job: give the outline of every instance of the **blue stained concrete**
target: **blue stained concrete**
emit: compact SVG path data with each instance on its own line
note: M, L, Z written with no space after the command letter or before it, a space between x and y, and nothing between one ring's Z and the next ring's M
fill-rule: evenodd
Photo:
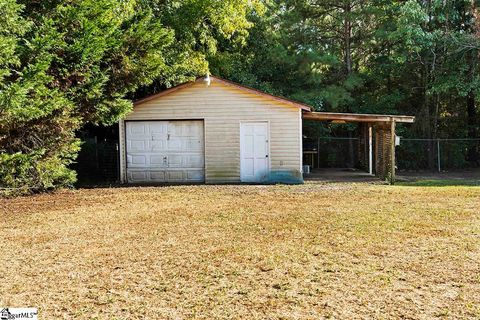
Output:
M269 183L274 183L295 184L303 184L304 182L302 173L298 170L271 170L267 176L267 181L264 182Z

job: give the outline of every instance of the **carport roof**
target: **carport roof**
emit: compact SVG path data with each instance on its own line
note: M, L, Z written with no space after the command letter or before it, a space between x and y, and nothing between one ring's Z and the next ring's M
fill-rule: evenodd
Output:
M385 123L394 121L401 123L413 123L415 119L415 116L393 115L369 114L340 113L324 112L303 112L303 119L307 120L326 121L334 121L357 122L383 122Z

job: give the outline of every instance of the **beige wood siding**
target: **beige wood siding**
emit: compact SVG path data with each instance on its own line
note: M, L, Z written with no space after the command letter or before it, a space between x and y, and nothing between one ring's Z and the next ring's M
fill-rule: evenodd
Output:
M143 103L135 107L134 111L127 116L126 121L133 120L164 120L187 119L203 119L205 128L205 154L206 183L240 182L240 121L268 121L270 129L270 167L271 171L290 172L299 175L301 170L301 110L297 107L245 91L229 85L213 80L210 87L203 83L196 83L188 87ZM122 158L122 166L126 165ZM122 157L125 155L122 148Z

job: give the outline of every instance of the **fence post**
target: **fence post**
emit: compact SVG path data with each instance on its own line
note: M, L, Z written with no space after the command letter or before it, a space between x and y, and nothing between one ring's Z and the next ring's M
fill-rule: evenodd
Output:
M437 139L437 158L438 168L438 172L441 173L441 158L440 143L440 139Z
M317 169L320 168L320 137L317 137Z
M121 182L121 175L120 164L120 160L119 143L117 142L115 143L116 157L116 166L117 182Z

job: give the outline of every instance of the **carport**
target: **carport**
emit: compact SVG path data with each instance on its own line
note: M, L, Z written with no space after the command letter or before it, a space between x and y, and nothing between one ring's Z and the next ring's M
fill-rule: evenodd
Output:
M395 181L395 166L396 126L397 123L413 123L416 118L412 116L392 115L368 114L336 113L326 112L303 112L303 120L326 121L338 123L343 123L352 122L360 124L359 144L358 151L361 166L369 173L376 176L381 179L388 179L392 185Z

